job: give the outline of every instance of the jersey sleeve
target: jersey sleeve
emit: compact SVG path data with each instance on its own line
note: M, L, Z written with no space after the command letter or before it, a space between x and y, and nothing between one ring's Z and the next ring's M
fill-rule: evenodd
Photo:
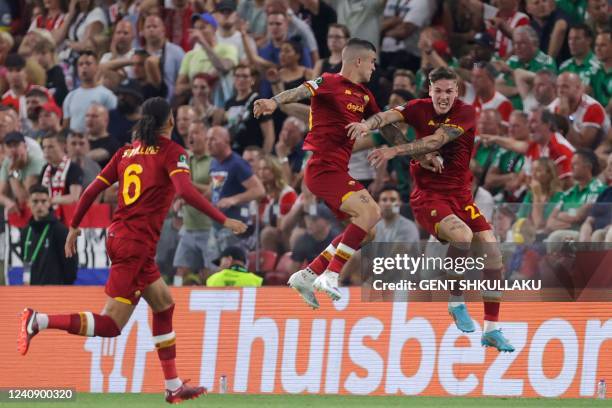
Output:
M311 92L311 96L315 96L319 94L329 93L332 87L330 83L331 79L329 75L323 74L323 75L315 79L304 82L304 86Z
M418 100L413 100L415 101L410 101L403 105L398 106L391 109L396 111L401 114L405 122L409 124L414 126L415 119L419 114L419 109Z
M461 130L462 134L466 132L471 129L475 129L476 121L476 114L475 110L472 106L468 105L464 105L454 113L449 116L449 121L444 125L456 128Z
M188 163L187 154L185 150L180 146L178 144L172 143L168 152L165 158L164 167L167 173L170 177L178 173L190 173L190 168Z
M101 181L109 187L119 180L118 172L118 165L123 155L125 148L121 148L113 155L111 159L104 168L99 174L96 178Z
M368 98L367 104L366 104L364 113L366 118L371 116L381 111L376 101L374 96L369 89L365 92Z
M583 125L588 126L600 128L603 124L605 120L605 112L601 106L596 104L592 104L594 105L589 106L586 111L583 118Z

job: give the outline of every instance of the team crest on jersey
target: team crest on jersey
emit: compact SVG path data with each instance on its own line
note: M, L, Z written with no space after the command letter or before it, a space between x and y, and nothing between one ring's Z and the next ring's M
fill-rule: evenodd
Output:
M179 157L177 164L177 167L180 168L189 169L189 166L187 162L187 158L186 155L182 154Z
M356 182L353 180L351 180L347 183L352 186L355 185Z
M435 217L437 214L437 210L435 209L433 210L432 210L430 214L432 216L430 217Z
M350 89L346 89L344 92L345 95L352 95L352 91Z
M364 100L366 104L369 102L369 97L368 95L364 95Z
M322 77L318 77L314 82L318 85L319 85L323 82L323 78Z

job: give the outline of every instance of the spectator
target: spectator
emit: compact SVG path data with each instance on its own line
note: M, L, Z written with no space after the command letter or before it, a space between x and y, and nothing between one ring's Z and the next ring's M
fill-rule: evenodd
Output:
M196 118L195 110L189 105L182 105L177 109L176 118L176 122L172 132L172 140L179 144L186 149L188 143L187 142L189 128Z
M53 133L59 133L63 131L61 124L62 118L62 113L61 108L51 101L46 101L40 108L38 123L38 128L42 135Z
M574 180L574 186L564 192L560 202L550 215L546 222L546 229L552 233L548 237L549 242L557 243L572 240L576 241L579 236L579 228L586 218L598 196L604 191L606 187L599 179L595 177L599 172L599 164L596 156L591 150L585 149L578 149L575 153L572 159L572 176Z
M197 73L205 73L218 80L217 86L213 92L213 101L225 101L229 96L229 90L223 89L225 85L233 67L238 64L238 50L233 44L225 43L218 43L216 33L218 23L210 13L204 13L193 16L193 29L191 33L191 37L195 44L194 48L186 54L181 64L175 90L176 95L180 95L189 90L191 81Z
M408 70L402 69L398 69L393 73L392 91L401 90L407 91L414 95L416 92L416 78L413 72Z
M45 86L53 96L56 104L62 106L64 100L68 93L68 89L66 83L64 73L62 69L57 63L57 57L55 52L56 46L53 42L47 39L42 39L33 47L33 57L46 72L46 79Z
M479 181L478 185L482 185L495 158L499 150L498 144L492 143L485 143L480 138L476 144L475 149L474 161L477 163L479 172L482 177ZM485 109L480 115L477 122L477 130L478 134L493 135L497 135L496 138L506 138L502 127L501 119L501 115L497 109Z
M218 24L218 28L216 32L216 37L218 45L226 45L233 46L238 52L238 64L247 64L247 57L244 44L244 41L248 42L251 47L256 47L254 40L244 31L244 35L237 29L238 19L238 14L236 10L237 6L235 0L224 0L217 3L215 7L214 17Z
M495 196L498 202L514 202L519 201L525 189L522 183L524 181L519 176L525 161L525 155L500 147L494 156L490 167L485 177L484 183L484 187ZM514 111L510 116L508 127L508 137L514 140L528 142L529 136L528 115L521 111Z
M60 39L61 28L65 23L70 24L66 20L66 1L58 0L47 0L49 1L43 2L42 13L33 18L28 31L35 29L43 29L48 31L52 34L54 39Z
M380 51L381 65L390 72L398 68L402 68L416 71L420 65L420 56L421 52L418 46L419 37L421 30L429 25L436 11L438 3L425 0L387 0L384 8L381 34L382 40ZM352 27L353 32L362 32L363 27Z
M558 9L554 0L527 0L526 9L531 18L531 26L536 31L539 38L539 47L543 52L551 57L559 63L563 61L569 57L569 52L567 44L567 32L571 19L562 10Z
M44 157L47 163L42 170L40 179L41 185L48 188L51 203L57 211L60 205L72 204L77 202L82 191L83 176L83 172L77 163L70 160L65 151L66 141L64 136L56 133L51 133L44 137L42 143ZM63 218L63 214L60 210L56 215L66 223L71 221Z
M9 89L2 97L1 104L7 106L12 107L19 115L23 119L27 118L26 105L26 94L31 86L28 82L26 71L26 61L18 54L11 54L6 57L5 65L7 69L6 78L8 83Z
M609 154L605 171L605 179L607 188L599 194L594 204L580 229L579 238L579 242L612 242L612 185L612 155Z
M87 155L99 164L101 168L104 168L116 151L121 147L116 139L112 138L108 131L109 115L107 109L102 105L94 103L90 105L87 111L85 121L85 126L86 130L85 134L89 142L90 150Z
M354 0L330 0L329 3L336 11L337 15L337 22L346 26L352 34L359 33L359 38L366 40L377 45L381 43L382 21L381 16L385 8L386 0L375 0L359 3L359 7L355 7Z
M576 1L568 0L561 0L556 2L560 10L568 16L568 18L575 22L584 21L586 17L587 7L587 1L581 0Z
M552 212L563 196L560 179L558 178L557 167L554 161L547 157L541 157L533 162L531 171L532 175L529 183L527 187L528 189L517 215L518 218L528 218L537 231L543 231L546 225L546 221L550 216Z
M244 148L243 152L242 157L249 165L253 173L257 175L259 163L261 159L265 154L262 148L258 146L251 145Z
M173 282L173 286L182 286L184 278L193 272L197 273L202 277L209 275L214 268L213 261L217 256L218 252L214 252L213 245L209 245L209 241L214 240L212 233L212 222L210 218L190 206L180 201L179 206L182 210L183 225L179 233L178 247L174 256L173 265L176 269ZM210 168L212 159L207 150L207 126L202 120L195 120L189 127L188 145L190 153L189 158L189 165L192 181L194 185L202 195L209 197L211 192L211 185Z
M609 14L609 4L607 0L588 0L587 5L587 16L585 20L584 20L593 32L597 34L605 31L609 30L612 19Z
M512 104L503 94L496 90L495 79L497 76L497 72L491 63L477 63L472 70L472 83L475 93L475 98L472 104L476 111L477 118L481 111L489 109L493 109L498 111L502 119L506 124L509 119L510 115L513 110Z
M159 16L155 15L149 15L144 21L144 29L145 49L150 56L154 57L151 60L154 65L159 67L159 72L167 90L167 99L170 99L175 93L174 89L182 62L186 54L181 47L166 40L165 30L163 22ZM157 79L151 79L154 86L158 88L160 85Z
M69 11L65 21L71 23L67 28L67 44L68 50L78 53L88 50L99 48L100 37L108 25L106 14L102 8L97 6L95 0L80 0L76 5L76 16L72 19L73 12ZM61 44L64 36L58 35L55 39L57 44Z
M553 59L539 50L539 39L534 29L529 26L521 26L514 30L513 43L514 54L504 63L498 60L496 68L505 75L497 80L497 89L503 94L510 99L515 109L522 109L522 103L517 89L513 79L513 70L520 68L534 73L546 68L556 73L556 65Z
M328 4L324 1L318 0L312 1L290 1L291 10L296 13L300 20L304 21L311 28L317 43L320 58L326 58L330 56L330 51L327 44L327 40L328 28L337 23L337 14L333 7Z
M402 203L399 191L395 187L389 186L384 186L380 192L378 199L382 217L376 226L376 234L373 242L404 243L417 243L421 236L415 223L399 214Z
M38 182L38 177L44 165L43 158L32 154L26 146L25 136L16 130L5 135L4 140L5 156L0 169L0 202L7 213L16 212L20 212L24 209L27 202L29 188Z
M192 3L187 0L171 0L172 7L164 9L165 30L169 41L181 47L186 52L192 48L192 44L190 40L190 36L189 32L191 27L191 20L193 12Z
M96 177L100 173L101 169L99 164L88 156L90 149L88 139L83 134L72 131L68 133L66 148L68 157L81 168L83 172L82 185L84 190Z
M592 31L585 23L571 25L569 30L568 41L571 58L564 61L559 68L559 72L572 72L578 74L583 84L587 87L593 87L592 81L601 68L601 64L597 59L592 51L593 41L594 40Z
M226 102L224 107L226 112L227 127L232 137L232 149L239 154L243 152L245 147L251 145L255 145L263 148L266 153L271 153L274 146L275 136L273 123L270 116L262 116L258 118L254 118L253 111L254 101L259 99L259 95L254 89L255 81L252 69L244 65L238 65L234 70L234 81L235 94Z
M211 275L206 281L206 286L211 287L261 287L263 278L251 272L246 269L246 257L243 250L239 247L231 246L222 251L220 258L214 262L220 266L221 270Z
M610 129L610 119L607 117L605 109L593 98L584 92L584 87L578 75L570 72L565 72L557 78L557 98L549 105L549 109L555 113L564 117L570 122L569 130L567 134L567 140L573 145L577 147L584 147L595 149L601 142L603 136L607 134Z
M310 262L328 246L334 237L332 227L334 216L326 205L322 203L302 209L305 213L304 218L306 229L305 233L296 239L291 251L291 260L290 271L296 271L301 269L301 265Z
M612 98L612 31L608 30L597 34L595 44L595 53L597 58L601 64L601 68L598 72L593 81L593 93L598 102L607 108L608 112L612 112L611 106Z
M26 109L27 119L22 121L22 132L26 135L38 141L41 139L44 133L40 130L39 121L41 110L41 106L50 101L48 92L40 87L32 87L26 94Z
M206 122L207 126L216 126L223 123L225 114L224 110L215 106L212 102L212 98L211 83L213 79L210 75L203 73L199 73L194 76L191 82L191 88L192 96L190 104L194 109L197 117L202 119ZM234 77L236 82L238 78Z
M9 132L20 131L21 127L18 115L13 109L2 105L0 105L0 143L4 143L4 138ZM40 145L36 140L24 135L27 150L29 155L36 156L42 160L43 155ZM0 152L4 145L0 145Z
M499 206L494 213L492 225L493 225L493 232L498 242L503 243L509 243L513 242L512 225L514 224L516 217L515 213L509 207L505 206Z
M162 73L158 57L150 56L146 50L141 49L135 51L131 59L132 67L133 79L136 80L141 87L144 101L145 100L156 96L164 98L168 96L168 89Z
M520 95L524 112L530 112L539 107L547 107L556 98L556 74L548 69L543 69L534 73L521 68L514 69L514 79L516 83L517 89Z
M100 71L103 72L109 70L115 71L125 69L124 77L133 77L131 65L135 49L133 48L134 38L134 29L131 22L126 19L122 19L115 26L110 46L110 51L101 56L100 63Z
M340 72L342 61L341 55L344 48L350 37L350 32L347 27L341 24L334 23L329 26L327 37L327 47L329 50L329 57L319 59L316 63L313 70L313 77L318 77L323 73L336 73Z
M102 85L96 85L96 79L98 68L98 62L95 54L91 51L83 51L77 61L77 67L79 78L81 82L80 86L69 93L64 101L63 108L65 127L81 133L85 131L86 125L86 115L91 105L95 103L99 104L107 110L115 109L117 104L117 99L114 93Z
M117 108L109 112L109 121L108 132L121 146L132 142L132 130L140 116L139 108L145 100L142 93L142 88L136 80L130 79L124 79L114 93L117 95Z
M74 283L77 274L78 260L77 256L66 258L64 248L65 241L68 234L68 228L56 219L54 215L50 212L51 202L47 188L39 185L33 185L29 190L29 198L28 203L32 213L32 217L27 226L22 232L21 253L24 266L23 280L25 285L70 285Z
M283 126L279 135L279 140L275 146L275 151L280 161L285 178L291 186L295 189L299 188L302 180L302 169L305 158L305 153L303 149L303 143L307 130L306 124L301 120L291 116L284 120Z
M210 169L212 184L212 203L220 209L229 217L246 221L249 217L248 205L253 200L260 200L266 193L260 180L253 173L247 162L243 160L240 156L231 150L229 132L223 127L212 127L208 134L208 150L213 159ZM232 245L246 244L236 236L228 229L220 229L219 225L215 225L217 241L221 250Z
M503 0L497 2L497 12L493 18L486 21L491 26L488 30L489 34L495 39L495 48L500 58L505 59L512 55L512 40L514 31L517 27L530 24L529 16L519 11L519 0Z
M279 253L283 253L288 248L283 244L288 242L288 236L283 236L279 227L281 220L289 211L297 199L297 195L295 191L287 182L284 176L281 163L275 156L267 155L260 160L257 172L258 176L265 188L266 196L258 202L258 208L259 214L263 227L260 238L262 248Z
M237 7L237 12L239 16L246 24L249 27L251 36L258 42L265 40L267 25L267 19L265 7L265 0L241 0Z

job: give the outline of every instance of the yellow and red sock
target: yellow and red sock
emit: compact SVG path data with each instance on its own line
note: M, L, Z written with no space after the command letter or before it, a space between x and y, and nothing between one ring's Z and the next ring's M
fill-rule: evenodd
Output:
M308 266L307 268L313 272L318 275L322 274L325 271L334 255L337 247L341 241L343 234L341 233L333 239L323 252L316 257Z
M171 380L178 377L175 363L176 353L176 337L172 325L172 320L174 304L162 312L153 313L153 319L152 330L153 338L161 364L165 380Z
M499 319L500 304L502 295L502 291L484 291L482 295L483 296L484 310L484 320L487 321L497 322ZM483 271L483 279L491 281L500 280L502 279L502 268L489 269L485 268Z
M367 231L352 223L345 228L342 238L336 249L335 253L327 268L327 270L338 273L340 273L344 265L353 254L357 250L360 248L362 242L367 235Z
M115 322L110 316L97 314L90 312L80 312L67 315L48 315L48 328L64 330L72 334L91 337L95 336L102 337L116 337L122 332Z

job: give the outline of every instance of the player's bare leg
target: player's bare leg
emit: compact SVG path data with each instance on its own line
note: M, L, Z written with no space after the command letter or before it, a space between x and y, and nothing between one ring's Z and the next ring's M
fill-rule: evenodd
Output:
M90 312L82 312L70 314L58 315L49 315L35 311L29 308L24 309L21 318L21 322L20 331L18 339L18 350L23 356L27 353L32 338L41 331L47 329L57 329L64 330L72 334L91 337L95 336L102 337L115 337L119 335L133 312L135 306L124 302L128 300L120 301L109 297L103 311L100 315Z
M154 342L161 364L165 379L166 395L166 401L170 403L177 403L189 399L193 399L198 397L206 392L205 387L192 387L186 384L189 380L182 381L178 376L175 362L176 352L176 337L172 327L172 318L174 307L174 302L168 287L161 277L144 289L143 296L153 311L153 320L152 329Z
M449 248L446 256L454 259L467 256L469 252L473 237L473 233L467 224L461 220L458 216L451 214L441 220L438 226L438 237L443 240L449 242ZM463 296L463 292L456 286L451 292L449 300L448 309L449 313L455 322L457 328L463 332L471 332L475 331L475 327L466 307ZM457 279L462 278L453 271L448 271L450 278Z
M482 345L496 347L498 351L513 352L514 348L502 334L498 324L500 304L502 295L502 291L486 291L483 293L484 309L484 322L483 335L481 341ZM474 233L474 242L478 244L477 248L484 253L480 254L484 259L483 279L492 280L501 280L503 267L502 259L502 255L492 230L488 230Z
M329 263L324 273L317 277L313 283L314 288L327 294L331 299L335 301L340 299L341 295L338 289L338 278L339 274L347 260L359 249L362 242L380 219L380 209L375 201L366 189L363 189L358 191L349 193L343 200L340 210L348 214L351 218L351 222L344 230L341 238L338 242L335 253Z

